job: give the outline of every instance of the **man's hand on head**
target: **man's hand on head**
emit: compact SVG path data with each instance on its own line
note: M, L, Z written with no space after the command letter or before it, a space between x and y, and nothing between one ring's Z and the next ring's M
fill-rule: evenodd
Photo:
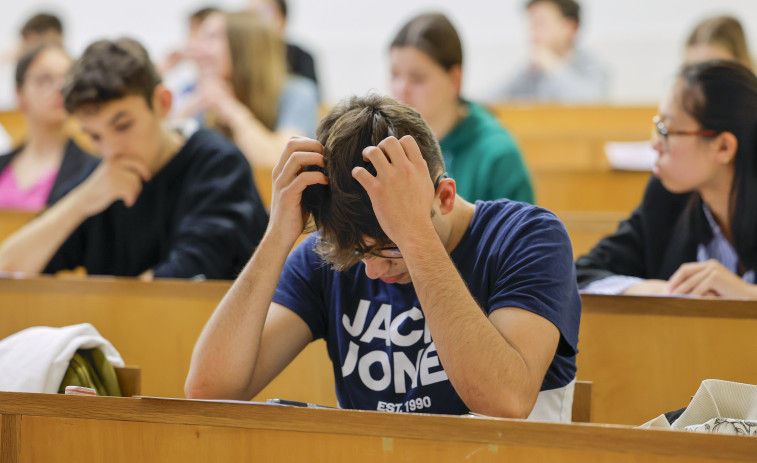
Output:
M378 221L386 235L402 249L402 242L406 239L433 228L430 217L434 198L434 190L427 165L415 140L410 136L404 136L400 141L391 135L376 146L369 146L363 150L363 160L371 163L376 170L376 176L371 175L364 167L355 167L352 172L353 177L364 187L369 196Z
M149 180L151 175L147 167L135 160L123 157L119 157L103 161L98 167L80 187L80 193L82 197L86 215L90 216L100 213L116 201L122 200L126 206L130 207L135 204L145 182Z
M302 192L310 185L319 184L328 185L328 179L324 173L317 171L311 171L305 170L311 166L325 167L323 146L317 140L301 137L292 137L286 146L279 160L272 173L273 189L269 225L269 231L274 233L291 246L305 229L306 218L302 210Z

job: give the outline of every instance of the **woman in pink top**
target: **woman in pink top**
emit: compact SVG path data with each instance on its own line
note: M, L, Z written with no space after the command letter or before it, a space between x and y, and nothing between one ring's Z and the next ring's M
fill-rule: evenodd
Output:
M25 115L27 134L24 144L10 153L0 156L0 209L17 209L38 211L60 198L68 183L75 180L79 172L98 161L86 153L68 138L65 126L68 116L64 108L60 91L65 75L71 65L71 60L62 48L52 43L45 43L28 50L19 60L16 71L16 88L19 111Z

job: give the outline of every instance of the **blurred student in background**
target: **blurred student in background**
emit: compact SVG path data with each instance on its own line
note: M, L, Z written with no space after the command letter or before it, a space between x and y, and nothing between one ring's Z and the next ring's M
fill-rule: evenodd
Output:
M0 208L38 211L60 198L68 181L83 169L93 166L98 160L85 152L69 137L67 127L68 115L63 105L63 99L60 93L64 77L71 65L71 60L57 42L45 42L30 49L21 57L17 65L15 78L19 112L23 113L27 131L23 144L11 152L0 157Z
M256 247L267 224L267 215L256 191L249 164L236 146L212 130L198 130L191 133L174 131L164 121L171 108L171 93L160 81L160 77L143 47L135 40L121 39L116 41L102 40L91 44L68 72L62 91L65 108L77 117L84 132L89 134L102 161L84 173L66 195L38 217L6 239L0 246L0 270L30 273L50 273L84 267L89 274L167 278L233 279Z
M15 79L15 71L17 63L25 52L43 42L50 42L63 49L63 26L61 21L56 15L48 13L38 13L29 18L20 29L18 43L2 51L0 55L0 110L15 110L17 102ZM11 149L14 140L7 133L1 124L0 127L0 152L6 152Z
M182 114L186 105L192 100L191 96L196 88L199 72L196 60L198 45L200 41L200 29L203 22L209 15L221 11L211 6L201 8L191 13L188 19L186 41L180 48L169 53L160 65L158 69L166 86L173 93L172 118Z
M313 80L287 73L283 42L260 16L252 12L223 13L215 12L202 22L197 57L200 75L190 112L200 115L207 126L220 130L236 143L254 167L273 167L289 138L295 135L314 136L318 107L317 91Z
M287 42L285 37L285 33L288 16L288 6L286 0L250 0L251 9L259 14L270 23L273 29L286 44L286 53L288 70L290 73L308 78L318 84L315 62L311 54L297 45Z
M569 103L586 103L599 102L607 98L608 90L608 78L606 69L594 56L575 45L580 23L580 6L575 0L529 0L526 5L529 22L531 48L529 62L524 69L517 73L514 79L494 96L497 99Z
M654 167L655 178L649 182L641 204L613 235L603 239L590 252L576 261L579 287L593 293L649 295L686 295L757 299L755 272L757 268L757 93L757 78L751 70L733 61L715 60L690 65L684 68L660 105L660 115L653 120L657 136L653 145L660 155Z
M494 115L483 107L462 98L463 56L461 41L456 30L445 15L432 13L415 17L402 27L390 45L391 77L391 91L393 97L417 110L429 125L439 141L448 173L456 180L458 194L472 200L491 200L502 198L533 203L534 196L528 172L513 138L501 125Z
M715 59L721 59L735 61L753 70L753 62L748 49L745 34L741 24L737 19L729 16L719 16L706 19L697 25L687 40L685 52L685 63L690 64Z

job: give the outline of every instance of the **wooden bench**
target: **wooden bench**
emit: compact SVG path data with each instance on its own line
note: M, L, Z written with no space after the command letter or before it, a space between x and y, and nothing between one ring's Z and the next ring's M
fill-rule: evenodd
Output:
M642 141L650 139L652 125L651 121L658 109L650 106L607 106L495 105L490 108L504 126L511 132L518 142L533 178L537 204L554 211L607 211L628 213L639 204L649 172L617 171L611 168L604 153L605 143L613 141Z
M643 430L622 426L541 423L513 420L299 408L235 403L8 393L0 393L1 438L0 457L3 463L101 461L106 457L112 463L143 461L179 462L240 461L389 462L399 461L478 462L512 461L611 462L752 462L757 454L757 439L741 436L712 435L662 430Z
M757 385L757 354L752 345L757 329L757 304L753 302L709 299L584 295L577 364L579 377L593 382L591 422L641 424L665 412L685 407L704 379L713 378Z
M225 281L194 282L177 280L146 282L130 279L108 278L57 278L45 276L27 279L0 279L0 339L30 326L61 326L89 322L118 349L126 363L141 366L142 394L169 397L184 397L183 387L189 367L193 347L203 327L232 283ZM261 392L258 398L292 398L313 403L336 406L332 369L326 355L325 344L321 341L311 343L283 373ZM302 378L309 378L313 381L303 382Z

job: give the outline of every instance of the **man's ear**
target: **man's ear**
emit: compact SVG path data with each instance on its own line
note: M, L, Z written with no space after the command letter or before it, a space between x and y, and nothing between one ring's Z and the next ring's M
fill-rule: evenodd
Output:
M721 132L714 141L716 148L716 161L722 164L729 164L733 162L738 148L738 140L732 132Z
M449 213L453 210L456 197L456 184L454 179L450 178L443 178L440 182L436 190L436 195L440 201L440 210L442 215Z
M156 86L153 95L153 107L162 119L166 118L170 113L172 105L172 93L166 86L161 83Z

